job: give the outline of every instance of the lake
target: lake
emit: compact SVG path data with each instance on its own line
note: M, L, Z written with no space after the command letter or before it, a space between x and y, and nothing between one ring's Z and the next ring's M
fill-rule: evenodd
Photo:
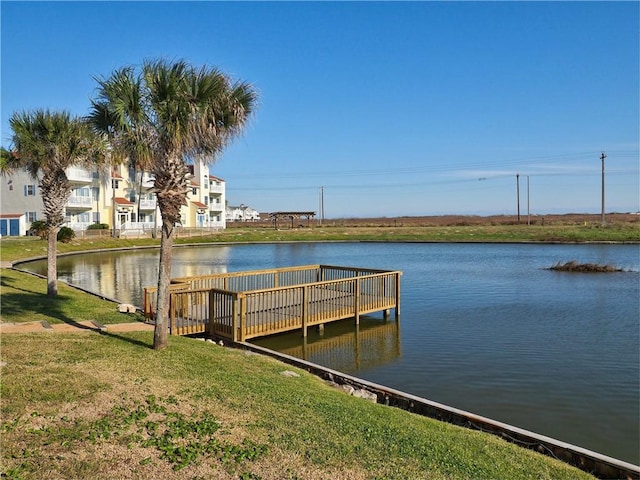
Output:
M173 277L310 264L323 264L401 270L401 318L385 322L381 315L363 318L358 332L350 320L327 325L322 335L312 328L305 343L298 332L255 341L260 345L294 355L372 381L526 429L636 464L640 464L640 247L634 245L429 244L425 243L287 243L283 244L219 245L175 248L174 252ZM125 302L142 306L142 288L157 284L158 249L62 256L58 261L59 279ZM554 264L571 260L612 265L631 271L605 274L566 273L548 270ZM27 264L30 271L46 275L46 260Z

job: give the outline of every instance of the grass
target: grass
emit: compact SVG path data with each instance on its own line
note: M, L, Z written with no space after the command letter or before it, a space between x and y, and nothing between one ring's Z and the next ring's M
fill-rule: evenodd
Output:
M351 225L345 224L315 226L308 228L277 230L263 226L233 226L215 234L193 237L178 235L175 244L186 244L220 242L227 243L299 241L383 241L416 242L625 242L640 243L640 222L620 222L603 225L591 222L573 223L556 222L542 225L510 224L439 225L421 224L380 224ZM101 237L97 238L77 238L69 243L58 243L58 253L70 253L96 249L153 247L159 245L159 240L148 238L135 239ZM0 250L3 261L15 261L21 259L46 256L46 242L36 237L5 237L0 240Z
M549 268L550 270L567 272L582 273L605 273L624 272L625 270L616 266L607 264L580 263L575 260L573 260L563 263L559 262L555 265Z
M103 324L131 322L142 320L140 314L127 314L119 313L116 304L82 292L59 282L58 287L59 294L55 297L46 297L47 285L46 279L10 269L1 269L0 274L0 292L1 302L0 321L4 323L14 323L38 321L46 321L52 324L66 323L74 325L81 321L95 320Z
M497 437L457 427L349 396L304 371L296 370L300 377L283 376L282 371L293 369L272 359L183 337L171 337L168 350L152 351L152 334L140 332L119 335L91 333L65 334L12 334L2 338L2 432L2 470L7 478L124 478L311 479L337 478L344 479L478 479L499 478L522 479L575 479L592 477L565 464L508 443Z

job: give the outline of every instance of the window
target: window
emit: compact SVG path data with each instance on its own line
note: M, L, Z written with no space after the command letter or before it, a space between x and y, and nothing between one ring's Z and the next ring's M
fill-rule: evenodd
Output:
M209 204L209 197L204 197L204 204L207 205Z
M93 219L93 223L100 223L100 212L92 212Z
M24 188L24 195L27 196L35 196L36 194L36 186L34 185L25 185Z
M82 214L77 214L76 219L77 222L80 223L89 223L90 219L90 217L89 213L80 213Z
M112 188L117 189L119 188L119 180L112 179Z
M31 223L36 221L37 219L37 213L34 211L30 211L32 212L25 212L27 222Z
M192 193L193 195L197 195L197 188L195 187L192 188Z

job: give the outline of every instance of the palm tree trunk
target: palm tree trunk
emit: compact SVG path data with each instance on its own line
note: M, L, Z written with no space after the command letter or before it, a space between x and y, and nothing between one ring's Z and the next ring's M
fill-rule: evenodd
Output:
M47 296L57 296L58 292L57 283L57 234L58 228L49 225L47 239L48 239L47 256Z
M162 235L161 237L159 267L157 298L157 307L154 332L154 340L153 349L160 350L166 348L168 344L169 311L170 307L170 283L174 225L164 218L161 230Z

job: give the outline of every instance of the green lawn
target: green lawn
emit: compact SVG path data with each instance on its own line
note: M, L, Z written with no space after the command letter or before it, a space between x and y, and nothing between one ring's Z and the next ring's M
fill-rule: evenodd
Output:
M640 243L640 223L636 222L611 223L605 226L595 223L555 223L544 225L511 224L503 225L446 225L442 226L420 225L378 226L374 225L356 226L331 225L308 228L279 230L251 225L229 228L214 234L202 236L178 236L174 243L179 244L218 242L230 243L239 242L322 241L407 241L430 242L629 242ZM148 238L135 239L121 238L100 237L75 239L69 243L58 243L58 253L68 253L89 250L116 248L137 248L153 246L159 246L159 240ZM15 261L21 259L46 256L46 242L36 237L6 237L0 239L0 253L2 261Z
M55 297L46 296L47 286L47 279L10 269L0 269L0 321L8 323L14 323L38 321L46 321L52 324L65 323L72 324L82 321L95 320L103 324L131 322L143 319L141 315L118 313L117 304L83 292L59 282L58 288L59 294Z
M2 434L2 469L7 478L38 479L44 478L231 479L569 479L592 478L584 473L558 461L508 443L494 436L472 431L346 395L324 383L321 379L272 359L184 337L170 337L169 348L161 352L152 350L152 333L11 334L2 339ZM292 377L281 375L286 369L300 375Z

